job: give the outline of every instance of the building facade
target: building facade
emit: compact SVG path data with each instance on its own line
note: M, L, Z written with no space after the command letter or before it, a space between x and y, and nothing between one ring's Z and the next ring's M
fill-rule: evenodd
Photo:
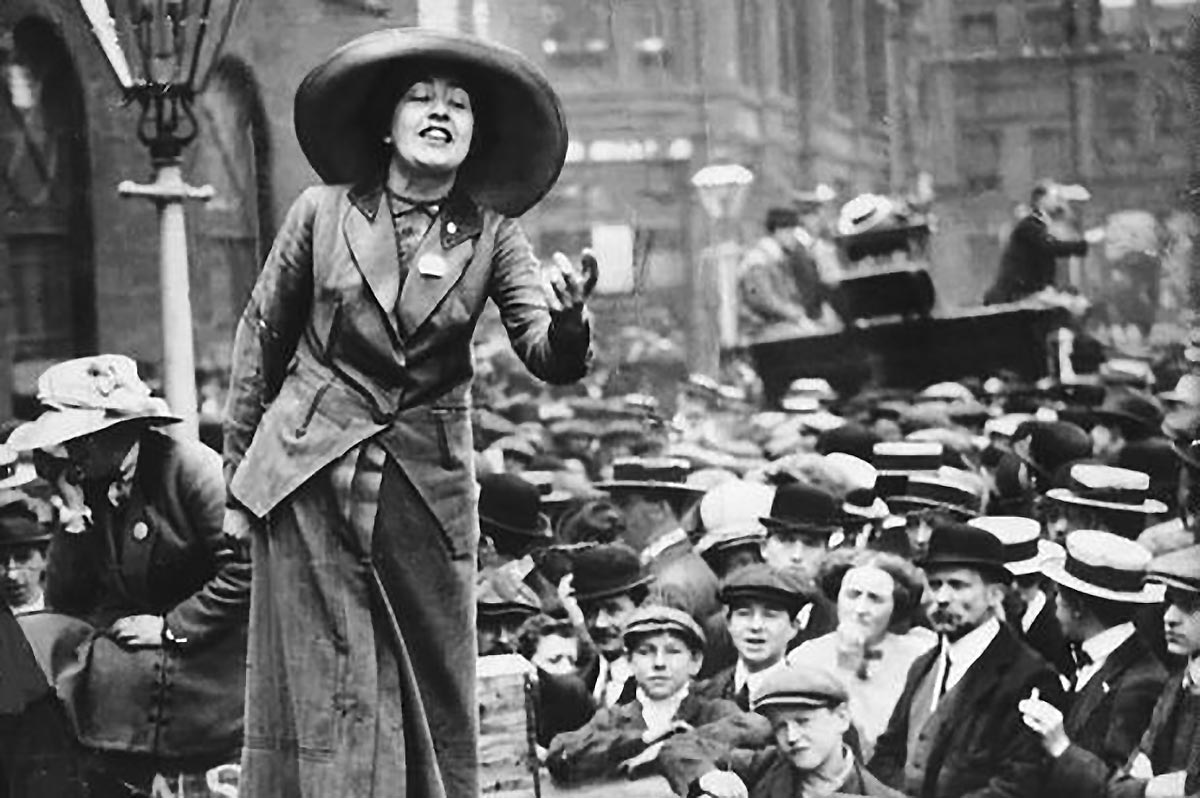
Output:
M1191 234L1191 220L1184 211L1188 164L1188 91L1184 57L1189 20L1198 4L1187 0L933 0L923 11L932 55L922 70L918 160L935 178L939 193L939 234L935 240L935 276L941 296L953 304L974 304L993 279L1005 239L1034 182L1042 178L1080 184L1089 190L1092 200L1077 207L1084 227L1104 225L1116 214L1157 223L1158 245L1167 255L1178 254ZM1119 255L1110 248L1096 247L1087 259L1064 270L1063 278L1098 300L1113 299L1112 262ZM1164 289L1164 303L1180 301Z
M476 33L516 47L542 65L563 97L571 130L569 162L552 194L524 220L540 253L594 246L604 259L602 292L594 304L615 325L628 322L678 331L697 325L696 264L703 249L720 239L746 240L755 235L765 209L823 181L847 193L882 189L909 176L902 157L913 142L895 134L907 107L892 78L910 66L903 51L895 0L402 0L259 0L241 3L228 43L197 106L199 137L185 152L184 175L192 185L213 185L216 199L187 209L191 280L198 369L217 378L226 370L232 333L279 221L300 189L315 180L296 143L291 119L293 94L302 75L335 46L376 28L418 23ZM136 108L125 106L77 2L66 0L8 0L0 6L0 169L0 418L33 412L36 376L51 361L99 351L128 352L152 378L161 358L157 224L151 203L117 197L118 182L151 178L148 154L135 138ZM700 167L715 161L741 163L757 176L741 217L718 231L704 213L689 180Z

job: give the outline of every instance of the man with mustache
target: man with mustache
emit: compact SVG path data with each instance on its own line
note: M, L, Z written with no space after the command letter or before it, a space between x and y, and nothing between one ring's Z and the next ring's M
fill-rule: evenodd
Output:
M1035 689L1053 703L1061 703L1062 688L1055 670L995 616L1010 577L1002 542L989 532L961 523L947 522L933 529L923 566L929 582L929 619L941 643L914 661L886 731L879 737L869 769L887 784L917 798L1017 798L1038 792L1048 763L1037 736L1024 726L1017 704Z

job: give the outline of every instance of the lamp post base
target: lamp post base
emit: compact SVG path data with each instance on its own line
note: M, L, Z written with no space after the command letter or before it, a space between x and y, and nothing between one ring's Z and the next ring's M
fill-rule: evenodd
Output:
M166 400L173 412L184 420L172 430L177 436L198 439L198 415L192 314L189 287L189 274L184 205L186 200L207 201L215 194L210 186L195 188L184 183L178 158L155 161L155 181L147 186L124 180L117 189L122 196L141 197L152 200L157 205L160 234L160 286L162 305L163 353L163 387Z

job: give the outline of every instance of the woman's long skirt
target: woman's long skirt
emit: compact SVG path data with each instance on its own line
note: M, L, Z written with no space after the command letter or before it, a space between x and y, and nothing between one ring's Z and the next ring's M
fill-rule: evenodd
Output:
M240 794L245 798L474 798L477 794L477 710L475 704L474 557L452 549L444 530L398 463L375 442L366 442L317 474L275 510L254 537L246 729Z

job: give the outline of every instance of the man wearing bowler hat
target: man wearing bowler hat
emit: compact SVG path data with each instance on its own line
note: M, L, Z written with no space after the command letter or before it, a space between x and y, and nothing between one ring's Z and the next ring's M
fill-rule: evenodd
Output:
M917 798L958 798L965 795L992 798L1034 795L1039 788L1048 762L1036 736L1024 726L1017 704L1034 690L1053 701L1060 701L1063 690L1056 671L997 619L997 611L1011 574L1006 568L1003 544L993 534L966 524L948 522L934 528L923 567L928 578L931 601L928 612L932 628L940 636L940 645L915 660L886 731L878 740L869 769L884 782Z
M517 475L501 473L481 476L478 481L480 486L478 505L481 536L488 538L499 562L508 562L525 556L535 549L546 546L554 541L549 519L542 511L540 490L536 485Z
M33 509L23 502L13 501L0 507L0 594L16 616L45 610L44 579L47 562L46 555L50 540L50 533L42 528Z
M1078 530L1066 537L1066 561L1051 561L1042 566L1045 573L1058 584L1057 613L1066 637L1077 646L1077 667L1069 676L1071 694L1069 710L1065 714L1043 700L1030 698L1020 703L1025 723L1041 737L1044 748L1054 759L1044 795L1101 794L1108 778L1128 760L1149 723L1151 712L1167 677L1165 669L1135 628L1133 620L1138 607L1159 601L1162 592L1142 583L1151 555L1137 543L1103 531Z

